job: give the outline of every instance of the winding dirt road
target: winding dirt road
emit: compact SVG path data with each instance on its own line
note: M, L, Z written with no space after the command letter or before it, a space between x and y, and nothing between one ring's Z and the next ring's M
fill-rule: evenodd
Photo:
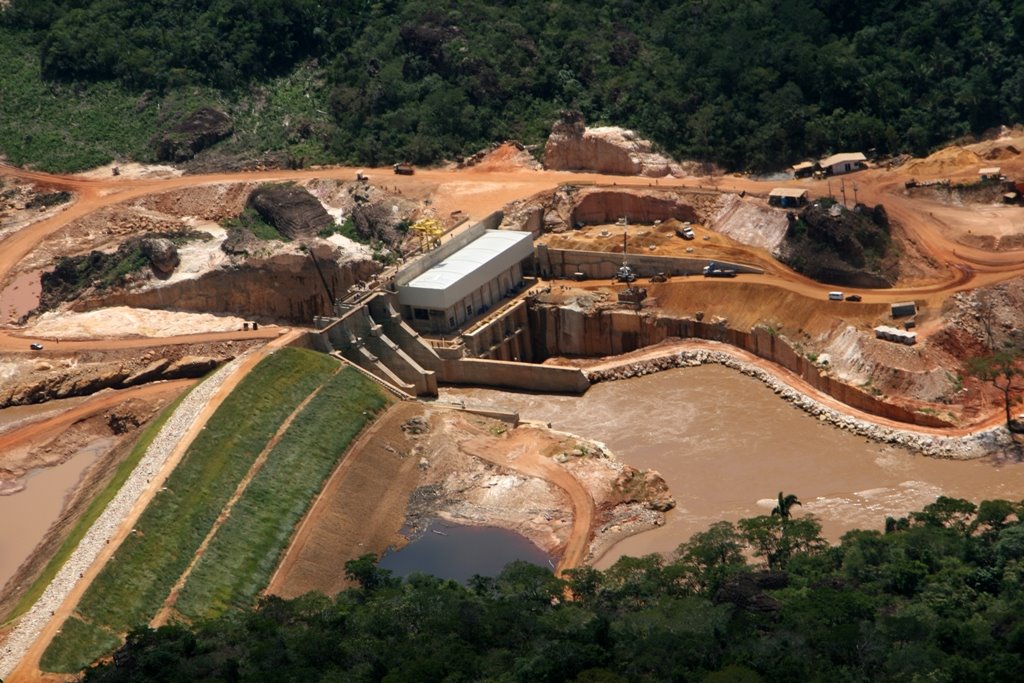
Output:
M907 239L936 264L937 275L906 283L903 287L886 290L855 290L868 302L888 302L921 297L938 304L952 293L1024 276L1024 251L988 251L960 242L957 236L977 219L968 208L941 206L904 195L905 174L876 168L845 177L855 183L861 202L884 205ZM0 165L0 175L74 193L73 201L56 214L21 229L0 242L0 286L5 285L15 266L44 240L73 221L105 207L158 193L213 184L308 180L313 178L354 180L356 168L328 168L297 171L268 171L138 179L129 177L91 178L68 175L52 175ZM459 170L419 169L414 176L396 176L387 168L366 170L371 182L383 184L409 195L431 196L438 211L462 210L473 222L512 202L567 183L646 188L654 184L646 179L580 173L474 168ZM37 640L11 680L37 680L39 656L124 535L161 482L155 479L148 495L140 500L103 556L87 573ZM244 338L278 338L270 344L275 347L290 341L296 332L279 337L280 329L262 329L258 332L212 333L169 338L124 338L61 342L60 350L130 348ZM498 462L552 482L568 492L574 508L575 528L591 528L595 503L577 481L553 463L524 453L514 462ZM743 177L711 178L658 179L657 187L702 188L764 194L777 184L807 187L815 198L829 194L828 181L760 182ZM740 248L748 260L765 268L764 275L744 275L739 278L792 291L814 298L822 298L829 287L805 278L776 262L761 250ZM212 410L262 354L256 352L225 384L161 473L166 476ZM558 569L580 565L590 533L573 533ZM28 353L28 339L0 329L0 350ZM66 415L39 423L52 426L73 418ZM478 455L498 463L487 448L480 448ZM1008 173L1024 163L1016 162L1003 164ZM97 398L86 410L105 400Z

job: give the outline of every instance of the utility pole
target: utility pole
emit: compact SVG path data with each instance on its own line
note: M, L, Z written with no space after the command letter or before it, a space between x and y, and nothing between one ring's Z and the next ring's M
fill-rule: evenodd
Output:
M855 207L858 203L858 195L857 197L858 188L856 182L852 182L853 188L853 190L855 198Z
M831 201L832 198L833 200L833 195L831 189L831 182L830 178L827 182L828 191L828 195Z
M843 197L843 206L846 207L847 201L845 186L845 179L841 180L841 190Z
M627 266L627 244L628 222L628 217L624 215L623 220L624 231L623 236L623 267Z

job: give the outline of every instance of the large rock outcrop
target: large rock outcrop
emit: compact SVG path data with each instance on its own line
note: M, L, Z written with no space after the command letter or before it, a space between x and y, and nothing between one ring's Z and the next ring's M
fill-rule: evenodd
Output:
M288 184L270 184L257 187L250 195L246 205L256 210L260 217L288 239L316 236L318 232L333 225L334 221L317 198L300 186Z
M320 272L308 254L280 254L264 259L251 258L239 264L234 264L208 272L194 279L186 279L143 290L114 290L99 297L75 302L75 311L122 305L141 308L171 309L192 312L225 313L263 320L274 320L309 325L315 315L332 315L333 307L324 285L324 280L335 297L342 297L354 283L367 280L381 268L371 259L341 262L331 248L319 244L316 249Z
M544 165L546 169L557 170L590 171L618 175L633 175L649 177L680 176L685 175L681 166L669 158L654 151L652 143L639 137L634 131L616 127L587 128L578 112L567 112L554 125L544 149Z
M779 246L779 258L787 265L800 273L823 283L845 286L872 288L890 288L899 275L899 254L893 249L888 218L883 206L879 205L873 208L860 204L851 211L839 204L816 202L799 212L788 214L789 224L785 239Z
M157 159L161 161L181 162L190 160L199 152L233 134L233 123L226 113L210 108L202 108L193 113L159 138L155 143Z

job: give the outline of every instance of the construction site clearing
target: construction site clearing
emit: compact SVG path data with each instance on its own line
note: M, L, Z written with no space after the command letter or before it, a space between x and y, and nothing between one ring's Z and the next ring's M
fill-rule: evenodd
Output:
M884 205L900 257L900 276L891 289L842 288L862 301L829 301L835 285L813 281L782 264L778 257L791 219L767 200L778 183L732 176L651 179L536 170L486 159L460 169L370 169L356 182L353 168L192 176L134 174L57 176L2 167L3 179L20 193L1 208L0 292L16 320L0 332L0 368L9 405L85 395L84 407L116 392L164 378L175 364L212 367L299 326L290 342L338 355L402 397L436 394L438 383L502 386L526 390L585 391L590 379L568 359L611 357L685 337L735 344L765 366L797 374L838 410L854 410L865 419L956 436L991 429L1001 424L1002 392L961 372L962 362L1024 326L1023 208L1002 203L966 204L963 195L920 194L916 188L937 177L974 182L984 154L1022 146L1011 138L938 152L926 159L859 170L845 178L864 206ZM300 526L269 589L284 595L341 588L337 574L319 584L325 548L336 558L401 543L398 531L407 520L429 515L512 528L559 557L561 570L598 557L610 538L652 526L671 498L653 479L635 502L648 512L613 523L626 500L622 468L610 457L591 457L596 446L583 439L468 411L404 401L373 426L375 438L361 441ZM253 183L287 180L312 188L329 211L352 211L343 198L352 183L372 186L382 202L416 204L409 242L397 247L398 262L385 266L354 247L316 242L269 244L259 254L223 255L227 235L215 222L239 212ZM71 337L37 314L25 284L59 255L85 253L161 226L204 229L213 237L182 257L188 277L141 278L113 288L96 288L56 310L101 312L114 306L234 316L220 319L181 318L169 328L83 323ZM534 238L532 255L508 281L466 289L458 319L441 335L416 331L417 313L397 303L404 271L437 266L448 243L454 252L487 230L527 230ZM43 445L58 455L74 450L52 432L71 412L12 419L0 436L29 451ZM384 501L378 527L347 523L351 533L330 536L322 520L337 519L331 486L367 510ZM811 200L842 203L834 179L800 179ZM70 202L38 211L21 198L56 191L69 192ZM914 302L913 331L896 329L891 306ZM523 496L491 505L508 478L524 478ZM1024 178L1024 160L1013 154L1000 159L1000 176ZM635 286L613 278L624 265L643 281L643 296L621 295ZM31 579L25 574L0 597L10 606ZM28 659L11 680L29 680L39 662ZM715 264L737 275L721 280L702 277ZM364 463L375 457L391 461L374 475ZM26 566L42 567L49 551L42 547ZM415 493L427 489L446 492L426 502ZM494 517L497 506L519 512L504 519ZM420 435L401 429L410 423L427 425ZM37 658L46 643L32 640Z

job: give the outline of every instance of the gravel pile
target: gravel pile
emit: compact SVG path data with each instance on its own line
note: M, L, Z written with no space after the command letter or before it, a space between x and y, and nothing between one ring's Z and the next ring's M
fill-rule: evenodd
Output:
M929 456L953 459L974 459L1011 447L1013 443L1008 432L1001 425L961 437L939 436L883 426L842 413L811 398L794 389L770 372L742 361L727 352L698 349L683 351L666 356L605 370L588 372L587 377L592 383L637 377L677 367L691 367L707 364L717 364L732 368L761 381L783 399L828 424L876 441L904 447Z
M31 609L23 615L0 648L0 679L8 676L33 643L54 613L67 597L80 577L92 564L101 550L115 534L129 512L149 485L152 478L157 475L175 447L225 380L234 372L241 360L237 359L224 366L212 376L192 390L165 424L123 486L89 530L76 549Z

